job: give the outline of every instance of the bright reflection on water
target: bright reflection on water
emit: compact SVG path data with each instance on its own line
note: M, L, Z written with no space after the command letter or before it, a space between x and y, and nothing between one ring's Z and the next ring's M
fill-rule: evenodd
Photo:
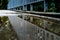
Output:
M17 13L15 11L5 10L0 10L0 13L6 13L4 14L11 13Z
M18 12L7 10L0 10L0 16L16 16L20 14L15 14Z

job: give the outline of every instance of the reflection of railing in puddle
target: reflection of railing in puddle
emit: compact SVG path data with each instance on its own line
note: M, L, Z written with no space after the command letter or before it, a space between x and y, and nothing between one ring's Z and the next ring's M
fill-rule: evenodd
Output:
M60 27L60 21L50 19L46 19L35 16L31 16L30 14L30 16L26 15L24 17L24 21L25 20L31 23L43 28L47 30L56 34L60 35L60 30L59 32L60 28L59 25ZM19 17L23 18L22 16Z
M30 35L32 39L39 40L60 40L60 26L59 28L60 24L60 21L51 19L46 18L46 19L40 17L28 15L22 16L23 15L19 16L21 18L33 24L38 26L37 28L36 26L35 32L37 33L32 32L34 33Z

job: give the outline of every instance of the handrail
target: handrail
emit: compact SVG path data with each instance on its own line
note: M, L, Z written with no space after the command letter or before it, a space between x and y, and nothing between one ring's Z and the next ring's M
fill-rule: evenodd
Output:
M50 19L51 19L55 20L60 21L60 18L50 17L50 16L38 15L34 14L24 13L18 13L21 15L27 15L32 16L30 15L35 16L47 19L47 18ZM56 16L58 16L57 14Z
M17 10L17 12L27 13L32 14L40 15L47 16L58 18L60 18L60 13L52 12L43 12L31 11L27 11Z

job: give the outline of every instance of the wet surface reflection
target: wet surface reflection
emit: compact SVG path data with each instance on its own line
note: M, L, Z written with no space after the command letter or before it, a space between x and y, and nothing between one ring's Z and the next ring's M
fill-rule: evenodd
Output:
M28 16L30 15L25 15L24 21L25 20L29 22L42 28L54 33L60 35L60 21L50 19L46 19L35 16L30 16L32 15ZM22 17L22 19L23 19L22 15L20 18Z

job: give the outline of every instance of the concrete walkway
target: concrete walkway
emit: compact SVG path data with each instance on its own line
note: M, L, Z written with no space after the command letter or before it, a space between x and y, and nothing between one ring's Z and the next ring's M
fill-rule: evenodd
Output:
M20 40L34 40L34 38L32 38L33 34L32 36L33 32L36 32L35 27L34 25L24 20L23 20L16 16L9 16L10 21L13 26L13 27L17 34Z

